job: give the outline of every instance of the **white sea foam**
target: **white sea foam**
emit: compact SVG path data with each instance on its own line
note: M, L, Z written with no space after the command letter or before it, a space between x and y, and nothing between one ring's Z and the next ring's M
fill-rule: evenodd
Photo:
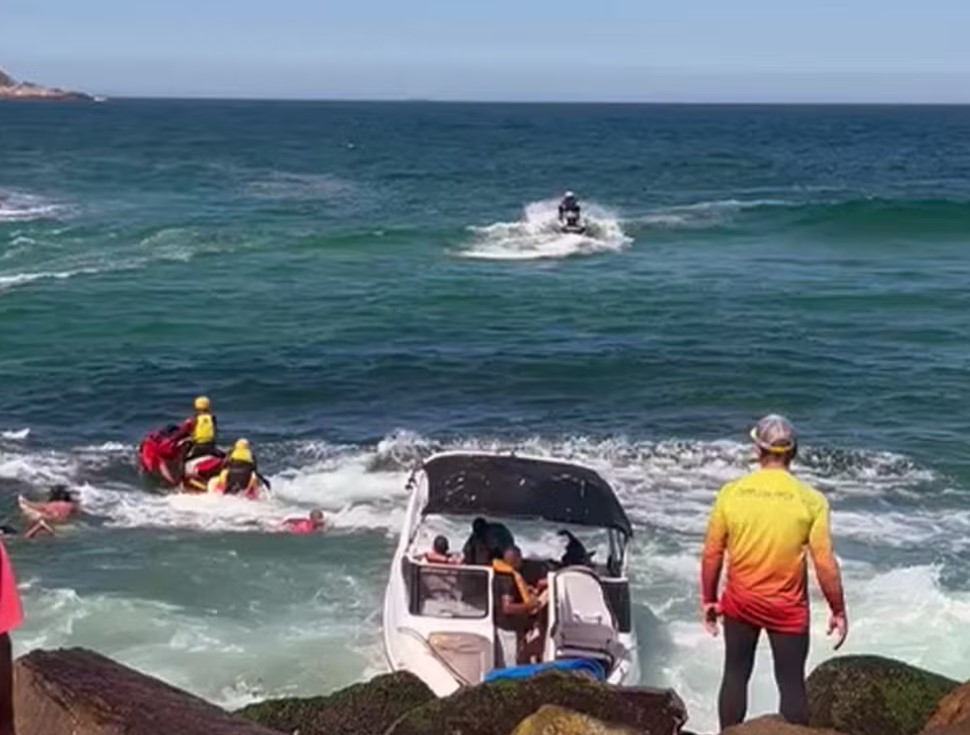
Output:
M65 213L65 207L61 204L47 200L39 196L23 192L0 189L0 223L9 222L19 222L46 219L54 219Z
M6 430L0 431L0 437L7 440L16 441L25 441L29 436L31 431L29 427L16 430Z
M618 215L597 204L584 204L584 215L588 228L585 234L561 233L558 220L558 203L555 199L530 203L525 208L522 219L516 222L500 222L482 227L472 227L473 240L458 251L458 255L466 258L492 260L523 260L556 259L574 256L619 251L633 242L623 231Z
M15 443L0 451L0 477L28 482L81 482L83 493L112 520L127 526L138 525L143 514L146 525L178 525L178 515L237 517L241 531L254 519L320 507L340 518L362 520L365 528L395 528L392 515L404 508L406 475L419 459L441 449L508 451L567 459L590 465L613 482L635 525L678 533L700 535L713 495L722 484L751 468L749 447L738 442L633 441L620 437L601 439L578 437L522 439L514 443L482 437L441 444L409 432L398 432L372 447L339 446L323 442L303 442L267 447L267 455L276 458L271 476L273 491L266 501L256 503L236 499L153 495L123 484L106 488L90 485L90 472L127 461L135 447L114 441L65 451L24 451ZM825 491L833 504L835 529L843 537L893 548L915 548L927 544L948 548L970 534L970 512L949 506L913 507L929 486L937 487L942 480L935 473L896 454L865 452L831 452L807 448L796 472ZM865 498L883 501L869 510L841 506ZM14 442L26 439L29 429L4 432L3 437ZM903 499L909 504L895 508L893 501ZM950 489L960 500L965 490ZM224 518L220 530L234 523Z
M16 655L37 648L56 648L83 645L231 709L268 697L325 692L359 677L375 666L375 651L380 651L377 630L358 614L347 614L347 608L374 606L374 593L346 584L347 569L321 570L320 581L332 600L328 604L313 599L313 591L308 589L301 604L271 604L271 612L244 617L224 614L217 608L191 607L132 596L79 591L68 587L45 588L34 581L21 585L27 621L14 640Z
M42 280L65 280L82 275L89 275L117 269L117 267L87 267L56 271L43 271L23 272L0 275L0 291Z
M440 449L509 450L582 462L598 470L614 484L636 530L630 553L637 627L643 637L641 654L646 683L675 686L690 706L692 730L713 731L722 642L707 638L696 621L698 554L707 514L718 486L750 469L750 447L734 441L635 441L624 438L538 437L511 442L485 437L443 443L402 430L371 447L340 446L321 441L289 443L264 448L275 493L267 500L151 494L123 482L99 480L133 448L111 443L62 452L36 452L15 444L0 452L0 478L32 483L69 482L79 490L86 510L109 527L195 531L201 534L278 531L281 518L322 506L339 535L375 531L391 537L397 533L407 500L406 477L418 459ZM111 595L111 621L99 620L109 597L74 595L67 589L31 589L27 594L41 614L35 612L22 645L88 644L222 703L240 704L263 695L307 692L296 676L336 686L383 669L377 633L380 600L386 575L383 563L369 573L351 569L332 570L327 562L325 589L278 620L220 619L131 597ZM837 549L846 541L868 550L863 558L842 558L852 629L847 652L886 654L957 676L970 654L970 641L959 634L970 621L970 592L946 587L944 567L919 559L966 552L970 529L965 488L952 488L948 479L898 454L861 451L837 451L806 447L797 472L823 489L831 498ZM752 687L751 713L771 711L776 705L768 651L761 650ZM563 543L552 526L534 530L510 523L527 553L558 557ZM434 518L417 543L429 545L434 534L443 532L457 550L467 534L467 520ZM825 606L815 597L813 625L817 637L810 662L814 665L832 653L824 640ZM301 650L309 642L336 658L327 675L309 664ZM149 624L146 642L128 644L110 630L135 630ZM204 680L219 662L234 673ZM918 499L929 494L935 502L920 506Z
M80 255L71 253L66 256L61 255L44 263L44 267L35 267L22 270L12 268L7 272L0 272L0 293L37 282L48 281L61 281L84 276L140 270L165 262L188 262L199 256L234 252L246 245L235 241L208 240L189 228L165 228L134 242L116 244L110 252L96 250L86 251Z

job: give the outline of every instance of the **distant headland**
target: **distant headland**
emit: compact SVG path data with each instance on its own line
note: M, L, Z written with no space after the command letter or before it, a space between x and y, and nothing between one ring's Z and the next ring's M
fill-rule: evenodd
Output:
M46 87L29 82L18 82L0 69L0 101L12 100L17 101L100 101L99 99L83 93L56 88Z

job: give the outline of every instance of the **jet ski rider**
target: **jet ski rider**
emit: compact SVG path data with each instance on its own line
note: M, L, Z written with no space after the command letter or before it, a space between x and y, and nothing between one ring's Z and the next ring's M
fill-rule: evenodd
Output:
M560 222L565 221L570 213L574 213L576 220L580 215L580 207L577 199L575 195L572 191L567 191L564 195L559 205L558 212Z
M216 443L217 423L215 415L211 411L211 404L209 398L205 396L198 396L194 402L194 415L182 423L179 434L188 438L184 455L184 461L203 456L220 455Z

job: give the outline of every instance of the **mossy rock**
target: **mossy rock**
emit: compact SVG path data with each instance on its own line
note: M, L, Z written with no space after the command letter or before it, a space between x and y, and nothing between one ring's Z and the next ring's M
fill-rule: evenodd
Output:
M354 685L330 695L307 698L288 698L271 700L248 706L237 712L237 716L287 734L297 732L301 735L380 735L403 715L412 709L435 699L433 692L417 677L407 672L380 675L368 682Z
M958 686L958 682L895 660L872 656L846 656L829 660L818 667L808 678L808 694L812 726L833 728L849 735L915 735L922 730L942 699Z
M948 728L956 732L961 728L970 734L970 682L962 685L951 692L940 702L934 714L927 724L926 729L934 733L936 728Z
M511 735L639 735L639 732L625 726L608 724L596 718L554 705L544 705L538 711L521 722Z
M433 701L411 711L384 735L510 735L521 722L545 705L557 705L598 719L607 724L625 726L645 735L676 735L686 720L686 708L674 691L643 688L619 688L591 681L587 678L560 672L548 672L531 678L500 680L461 690L446 698Z
M963 721L949 725L938 727L934 727L926 730L920 735L970 735L970 721Z
M800 726L787 723L780 716L764 716L724 730L722 735L843 735L831 729L819 729Z

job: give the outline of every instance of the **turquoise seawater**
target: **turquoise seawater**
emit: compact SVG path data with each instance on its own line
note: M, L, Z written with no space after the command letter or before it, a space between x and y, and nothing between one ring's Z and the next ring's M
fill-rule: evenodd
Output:
M2 105L0 111L0 500L13 516L14 496L63 480L78 488L89 515L53 542L8 542L24 590L27 623L15 640L19 652L38 646L88 645L227 706L274 694L330 690L382 669L379 602L405 501L404 476L416 458L441 447L515 448L589 462L615 483L635 525L634 592L646 682L678 687L699 730L711 725L721 649L696 624L697 552L707 509L718 486L749 468L746 432L759 414L784 411L800 426L805 450L798 470L829 495L853 627L847 650L895 655L966 679L970 642L958 634L970 619L970 457L970 108L577 106L112 101L96 105ZM212 396L226 440L245 435L257 444L277 494L265 503L164 496L144 486L133 466L133 449L145 431L184 417L198 392ZM295 538L263 532L263 525L319 504L335 526L325 537ZM589 237L558 235L552 225L556 196L575 189L593 219ZM769 666L756 673L755 711L775 706ZM526 536L525 549L552 553L548 538ZM830 655L820 636L811 661Z

